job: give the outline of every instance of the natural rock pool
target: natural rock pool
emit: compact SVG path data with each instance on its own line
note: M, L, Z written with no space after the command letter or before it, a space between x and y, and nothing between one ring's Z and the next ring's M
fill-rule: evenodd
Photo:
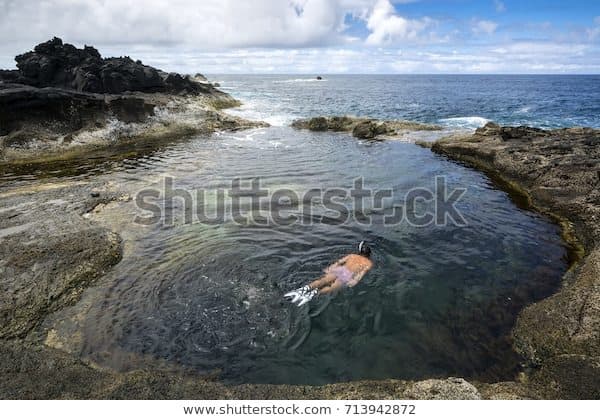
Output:
M299 193L314 187L351 188L356 175L363 175L366 188L392 188L395 198L385 206L405 206L404 193L414 187L434 188L435 175L445 175L449 189L462 186L468 189L457 205L468 225L414 227L406 222L391 226L384 225L382 212L371 211L372 223L367 226L352 219L344 224L323 223L265 226L236 224L230 219L219 225L186 224L177 199L174 226L134 224L132 219L141 213L133 201L112 203L90 217L120 233L124 240L124 258L98 284L85 292L80 303L50 316L44 325L51 330L48 342L106 366L122 369L141 368L154 358L188 369L208 373L218 372L224 380L234 382L318 384L365 378L419 378L454 375L494 380L511 378L519 365L508 340L518 312L525 305L553 293L566 267L565 250L557 227L541 216L518 207L484 175L434 155L431 151L404 142L360 142L346 134L312 133L280 126L197 138L129 159L106 162L102 173L76 170L61 174L68 178L103 180L132 195L149 186L160 188L165 176L172 177L177 188L193 191L203 188L229 187L232 179L260 177L264 188L287 188ZM375 267L358 286L330 298L320 298L299 309L283 301L282 294L317 277L325 266L350 251L363 238L373 244ZM406 211L423 212L428 205ZM315 213L327 213L316 204Z

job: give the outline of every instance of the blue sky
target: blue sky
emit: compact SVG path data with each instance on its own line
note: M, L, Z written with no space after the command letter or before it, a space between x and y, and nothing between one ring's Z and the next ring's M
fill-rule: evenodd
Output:
M600 74L600 1L426 0L259 0L247 1L225 0L152 0L125 2L118 0L47 0L40 2L29 0L0 0L0 67L13 68L15 55L55 35L77 45L89 44L97 46L103 55L129 55L169 71L217 73L573 73Z

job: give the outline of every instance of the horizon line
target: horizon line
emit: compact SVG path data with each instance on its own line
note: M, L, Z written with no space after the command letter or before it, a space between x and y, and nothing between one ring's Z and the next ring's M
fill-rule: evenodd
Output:
M210 72L205 73L199 72L205 75L237 75L250 76L254 75L259 76L284 76L288 75L311 76L317 77L318 76L600 76L600 73L320 73L316 72L312 73L293 73L289 72L277 73L257 73L227 72L218 72L214 73Z

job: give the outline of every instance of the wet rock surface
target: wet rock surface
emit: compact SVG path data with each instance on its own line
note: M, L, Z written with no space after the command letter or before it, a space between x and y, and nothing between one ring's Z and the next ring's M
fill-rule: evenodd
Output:
M140 97L121 95L100 95L91 93L67 91L63 89L53 88L37 88L25 85L11 84L0 84L0 135L6 135L33 127L38 127L47 123L52 124L56 133L66 133L79 130L89 125L102 125L106 123L106 119L112 116L122 122L141 122L154 113L155 104L149 102ZM11 139L18 137L13 135Z
M447 138L433 144L432 151L472 165L506 181L512 187L528 194L534 207L561 220L567 237L575 243L572 227L582 248L572 250L582 259L565 275L562 289L553 296L527 307L520 315L513 333L515 349L524 357L532 371L529 385L547 398L600 398L600 376L597 372L600 353L600 251L598 243L600 232L600 129L574 128L546 131L528 127L503 127L490 123L472 135Z
M68 185L52 184L37 187L0 193L1 204L0 209L0 285L2 292L0 296L0 339L23 337L49 313L77 301L81 292L121 259L120 239L118 235L91 223L83 217L84 213L99 203L117 199L114 192L98 193L94 198L90 185L66 184Z
M38 345L25 344L19 341L0 341L0 374L7 380L0 382L0 397L7 399L283 399L473 399L481 399L478 390L464 380L452 378L445 380L428 380L414 383L409 381L394 380L349 382L322 386L259 385L246 384L235 386L227 386L209 377L201 377L170 370L142 370L120 373L92 368L72 356L61 351Z
M441 130L440 126L409 121L394 120L384 121L373 119L344 116L335 116L331 117L317 117L306 119L300 119L295 121L290 125L297 129L307 129L311 131L322 131L349 132L355 137L361 139L379 139L392 138L400 135L404 132L411 131L436 131Z

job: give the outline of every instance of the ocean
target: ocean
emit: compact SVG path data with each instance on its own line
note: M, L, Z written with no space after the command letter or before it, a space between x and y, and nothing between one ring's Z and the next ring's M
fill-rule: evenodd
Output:
M221 82L224 90L231 92L247 104L242 108L248 110L248 115L254 115L276 125L289 123L293 118L320 115L351 115L387 119L402 119L439 124L452 128L474 129L490 121L505 125L527 125L542 128L554 128L578 126L600 127L600 76L542 75L377 75L370 76L352 75L326 75L320 81L313 77L288 75L262 76L214 75L212 79Z

